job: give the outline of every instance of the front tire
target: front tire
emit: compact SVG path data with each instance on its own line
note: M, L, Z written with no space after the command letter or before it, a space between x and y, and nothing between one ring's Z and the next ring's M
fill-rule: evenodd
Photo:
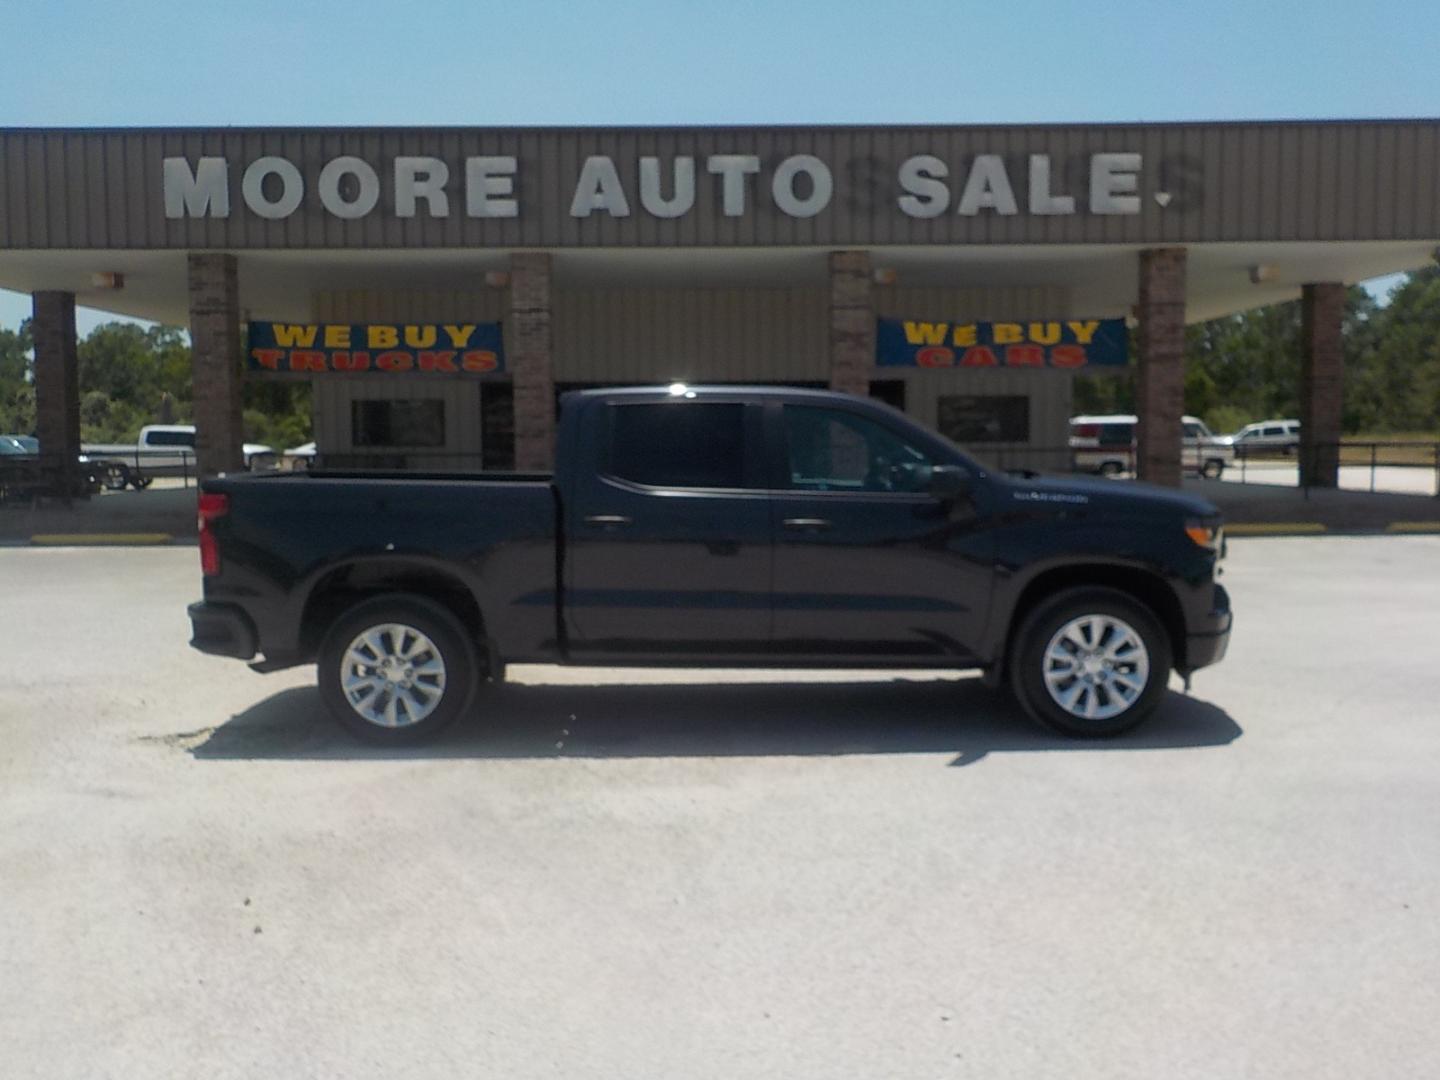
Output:
M1065 590L1036 607L1025 619L1016 634L1010 671L1012 691L1030 717L1058 733L1077 738L1111 738L1134 728L1152 712L1165 692L1172 663L1172 650L1168 635L1150 610L1125 593L1110 588L1086 587Z
M337 720L359 738L379 744L396 745L422 741L455 720L469 704L479 679L476 655L463 626L449 610L428 598L400 593L376 597L354 606L337 620L326 635L318 656L318 683L323 700Z

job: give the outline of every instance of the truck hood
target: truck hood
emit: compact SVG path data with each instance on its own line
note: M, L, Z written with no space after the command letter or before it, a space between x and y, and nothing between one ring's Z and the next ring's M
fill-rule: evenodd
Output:
M1043 505L1057 509L1091 507L1138 516L1175 517L1211 517L1219 514L1218 509L1206 499L1175 489L1139 482L1100 478L1042 475L1031 477L1000 475L1001 497L1036 510Z

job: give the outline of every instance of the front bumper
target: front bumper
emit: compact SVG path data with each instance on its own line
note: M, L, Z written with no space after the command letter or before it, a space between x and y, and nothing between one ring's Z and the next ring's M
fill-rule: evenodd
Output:
M186 608L192 624L191 647L208 654L248 660L256 654L258 640L254 625L244 611L233 605L200 600Z
M1186 643L1184 672L1190 672L1217 663L1224 658L1228 647L1233 620L1227 589L1217 583L1214 587L1214 597L1211 610L1206 617L1187 634Z

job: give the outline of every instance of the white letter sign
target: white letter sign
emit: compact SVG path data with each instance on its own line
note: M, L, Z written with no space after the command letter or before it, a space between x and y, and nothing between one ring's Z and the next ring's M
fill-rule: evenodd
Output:
M205 217L228 218L230 211L227 160L221 157L203 157L198 160L195 172L191 174L187 159L183 157L168 157L163 159L163 177L165 216L170 219Z

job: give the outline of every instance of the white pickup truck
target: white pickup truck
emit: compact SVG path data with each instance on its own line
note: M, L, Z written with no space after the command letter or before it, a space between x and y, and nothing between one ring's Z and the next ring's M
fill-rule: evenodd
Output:
M81 450L92 459L122 465L128 475L125 481L138 489L148 485L150 479L159 476L193 475L196 471L195 441L196 429L194 425L176 424L158 424L142 427L135 445L121 444L85 444ZM274 465L275 453L270 446L246 442L242 448L245 469L265 468Z

